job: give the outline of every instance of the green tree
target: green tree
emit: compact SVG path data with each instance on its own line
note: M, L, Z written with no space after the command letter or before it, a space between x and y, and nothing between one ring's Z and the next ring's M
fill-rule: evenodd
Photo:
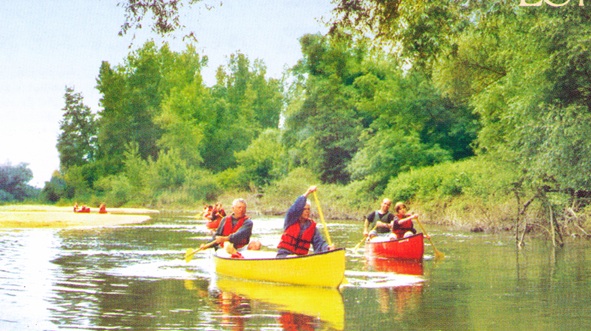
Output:
M292 91L301 92L301 96L291 95L297 107L290 106L285 115L285 133L283 143L293 148L289 153L292 157L291 167L306 165L318 173L321 180L331 183L347 183L350 178L346 168L358 147L358 138L363 125L363 115L354 105L354 92L353 81L362 74L361 64L365 53L364 43L355 44L349 38L330 38L319 35L305 35L300 40L304 57L292 70L295 75L306 77L304 89L292 88ZM300 84L301 80L296 80L296 84Z
M189 165L198 166L203 162L200 151L204 142L206 131L214 117L212 106L212 99L209 91L203 83L201 72L202 67L207 64L207 57L201 58L195 51L194 47L188 46L183 53L175 55L166 81L172 86L169 93L162 99L162 112L154 118L155 123L162 128L163 132L158 144L161 150L167 151L173 149L177 150L179 154Z
M44 200L51 202L57 202L62 198L66 196L66 190L67 188L66 183L59 171L54 171L51 178L49 182L46 181L41 193Z
M151 158L156 159L159 151L158 142L162 135L162 129L154 122L154 118L160 114L161 110L160 106L164 95L168 92L171 86L165 81L164 77L169 70L173 55L166 44L157 49L153 42L147 42L144 46L127 57L125 64L113 67L106 62L102 63L99 74L97 87L102 96L100 100L103 109L99 112L98 159L105 169L105 173L112 174L120 172L123 167L125 147L129 142L136 142L139 147L139 152L143 159Z
M28 198L35 197L38 193L36 189L27 184L33 177L33 172L29 169L27 164L23 163L14 166L9 163L0 165L0 201L22 201Z
M279 129L267 129L262 133L251 143L247 149L236 153L237 164L245 169L243 175L247 177L247 181L251 182L260 187L265 186L276 180L281 178L286 175L287 164L284 149L281 142Z
M83 98L81 94L74 92L74 88L66 87L65 97L64 95L65 103L63 118L60 122L60 132L56 146L59 154L60 161L60 165L63 171L67 171L70 167L83 165L94 160L97 148L96 144L97 140L97 126L95 120L95 115L91 112L90 108L83 103Z
M585 31L589 31L591 26L578 8L566 8L559 14L554 11L541 9L534 11L524 9L488 11L486 16L482 15L455 38L455 48L443 57L435 67L434 80L446 94L457 100L467 100L480 117L482 129L479 133L478 144L481 152L492 153L500 160L513 164L523 173L522 182L536 190L540 189L566 192L591 191L590 181L580 174L589 173L589 164L585 160L591 156L583 137L591 128L589 118L591 87L586 76L591 68L591 58L586 50L588 42ZM487 7L481 6L478 12L483 13Z
M211 88L212 102L212 113L205 130L204 142L201 149L205 168L218 172L236 166L235 152L246 149L250 143L254 139L266 128L277 128L279 124L279 115L282 111L283 99L281 92L281 86L277 80L265 78L266 70L261 61L255 61L253 66L245 55L239 53L231 56L227 67L218 67L215 85Z

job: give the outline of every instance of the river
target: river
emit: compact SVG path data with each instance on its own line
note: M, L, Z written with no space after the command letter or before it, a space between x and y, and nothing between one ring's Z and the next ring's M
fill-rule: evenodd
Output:
M555 248L543 241L529 240L523 250L516 250L512 234L465 233L424 223L437 249L445 254L445 259L433 260L433 249L427 240L423 263L403 263L385 260L368 261L361 251L347 251L346 276L348 282L339 291L292 286L281 286L217 278L213 272L209 252L199 252L189 264L183 260L185 249L207 242L210 238L202 223L185 216L162 216L140 225L79 229L37 229L3 230L0 239L0 330L372 330L588 330L591 325L591 251L587 240L568 241L563 248ZM331 221L328 226L332 241L339 247L353 248L361 238L361 222ZM281 231L282 218L255 218L254 236L268 249L275 247Z

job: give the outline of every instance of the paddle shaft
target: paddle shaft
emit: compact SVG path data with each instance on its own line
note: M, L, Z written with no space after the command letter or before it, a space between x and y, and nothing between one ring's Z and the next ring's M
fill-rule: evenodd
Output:
M425 235L429 240L433 248L435 253L435 257L438 258L444 257L444 255L442 252L438 251L430 237L427 233L421 222L420 222L418 218L415 219L421 228Z
M364 237L353 249L354 251L358 250L362 243L365 242L369 234L368 232L368 235L364 235ZM376 224L374 226L370 231L370 232L376 229L377 227L377 221L376 219Z
M190 259L193 255L202 250L207 249L211 247L216 244L216 242L215 240L208 243L201 247L195 249L191 252L187 252L185 255L185 259L189 261L186 262L190 261Z
M315 190L313 193L316 205L317 205L318 210L321 221L323 225L324 231L328 245L332 245L331 239L329 234L327 225L324 219L324 218L320 204Z

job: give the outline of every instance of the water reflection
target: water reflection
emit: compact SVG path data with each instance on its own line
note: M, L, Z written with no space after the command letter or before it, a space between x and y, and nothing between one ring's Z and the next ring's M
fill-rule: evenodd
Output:
M0 282L1 286L0 291L0 329L14 328L20 330L23 325L36 329L49 329L53 328L49 318L49 304L46 299L51 295L51 274L54 268L49 262L56 253L55 248L58 244L53 236L53 232L46 230L38 230L34 231L2 231L0 238Z
M344 320L345 312L341 293L337 290L317 287L285 285L247 281L228 278L214 278L207 292L197 286L190 280L184 280L185 288L198 293L202 296L206 295L216 298L215 302L221 312L222 320L234 330L244 330L244 321L248 314L252 313L251 307L257 305L257 314L262 314L260 304L271 304L270 310L279 314L276 320L283 330L314 330L319 329L344 330Z
M380 288L378 295L379 305L381 313L393 313L396 319L401 319L405 313L417 310L420 305L420 301L423 291L423 285L421 284L410 286L402 286L387 288Z
M366 263L365 266L367 270L382 272L390 272L399 274L414 275L423 275L423 261L409 260L392 259L382 258L373 258L371 257L366 259Z
M378 299L380 312L385 314L392 313L395 319L401 319L404 314L418 309L423 291L423 282L418 282L411 285L404 285L378 288ZM367 258L365 266L367 270L381 272L388 272L405 275L423 275L423 261L379 258L371 258Z

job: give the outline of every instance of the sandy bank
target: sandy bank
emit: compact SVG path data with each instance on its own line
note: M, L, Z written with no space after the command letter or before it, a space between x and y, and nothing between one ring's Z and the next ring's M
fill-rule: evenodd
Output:
M98 214L98 208L91 208L91 213L74 213L72 207L62 207L39 205L10 205L8 206L0 206L0 228L55 228L78 227L94 227L109 226L141 223L149 220L151 215L158 214L158 210L127 208L107 208L108 214Z

